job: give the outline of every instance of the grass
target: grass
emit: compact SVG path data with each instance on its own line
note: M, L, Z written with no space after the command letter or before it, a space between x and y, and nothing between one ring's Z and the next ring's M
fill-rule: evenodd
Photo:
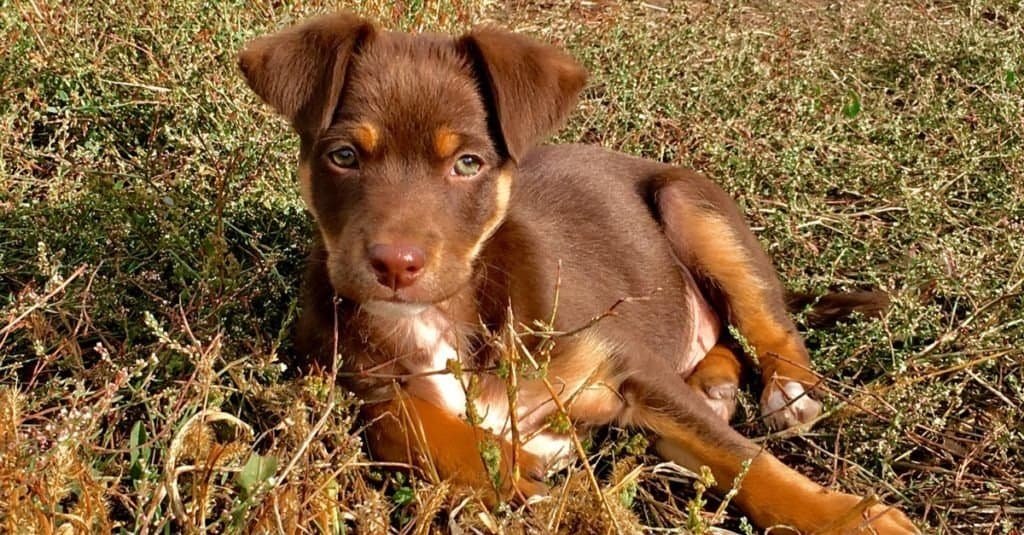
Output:
M557 516L555 531L602 530L609 522L578 468L552 481L565 505L489 511L452 488L374 464L363 453L352 400L318 378L291 378L287 367L299 272L312 228L296 193L294 136L250 94L235 71L234 54L246 40L328 7L318 3L100 2L74 7L0 0L0 529L10 532L344 531L422 533L472 527L485 532L536 529ZM608 2L485 3L449 1L363 4L359 10L390 28L459 32L479 21L495 22L567 46L593 73L578 110L556 140L593 143L707 171L736 196L789 287L804 290L880 287L894 295L887 317L806 333L818 367L828 378L830 416L804 436L767 436L748 400L736 426L817 480L860 493L876 492L908 512L930 533L1014 533L1024 522L1024 312L1024 6L1010 1L794 3ZM706 525L692 482L644 452L644 438L619 429L594 436L589 448L611 508L622 530ZM743 530L731 508L725 526Z

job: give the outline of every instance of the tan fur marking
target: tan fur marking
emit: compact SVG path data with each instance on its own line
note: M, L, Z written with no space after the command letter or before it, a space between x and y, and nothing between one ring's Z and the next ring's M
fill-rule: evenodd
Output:
M826 489L786 465L763 450L753 454L734 500L757 526L770 527L772 533L793 533L795 528L798 532L826 535L879 533L884 534L909 534L920 533L906 517L897 510L880 504L863 507L859 497ZM645 407L638 411L638 423L663 437L654 445L660 455L694 471L706 466L710 468L720 492L729 492L740 469L741 459L707 443L705 439L684 425Z
M466 257L466 262L471 262L479 255L480 251L484 244L493 234L504 220L507 213L511 192L511 188L512 176L507 171L503 171L498 175L494 204L495 210L493 215L486 222L480 237L470 250Z
M560 358L570 364L565 366L553 362L549 373L553 371L552 377L566 384L565 391L571 394L566 398L566 404L569 414L577 421L597 425L602 425L615 421L621 414L624 408L624 401L619 392L622 382L620 377L615 377L610 362L611 357L615 354L615 347L604 340L589 334L582 334L570 355L562 355Z
M367 152L371 152L375 150L379 141L379 131L372 123L364 122L356 126L353 132L353 136L363 151Z
M446 127L443 127L437 130L434 139L434 147L436 152L440 158L445 159L451 157L459 147L462 141L461 136Z
M298 174L300 185L300 191L301 197L310 213L316 218L316 214L313 210L312 187L312 170L308 161L300 161L298 169Z

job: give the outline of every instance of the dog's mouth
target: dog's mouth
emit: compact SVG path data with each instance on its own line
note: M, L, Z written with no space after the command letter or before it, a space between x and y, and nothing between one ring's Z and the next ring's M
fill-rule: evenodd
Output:
M347 296L348 300L357 303L360 311L375 316L395 319L416 317L442 303L447 301L464 289L468 280L447 280L448 284L441 284L435 280L425 281L411 287L397 289L387 288L379 284L374 284L367 280L358 281L340 280L331 282L339 296Z
M399 319L416 317L423 313L433 306L429 303L411 302L395 300L370 300L360 304L360 310L371 315Z

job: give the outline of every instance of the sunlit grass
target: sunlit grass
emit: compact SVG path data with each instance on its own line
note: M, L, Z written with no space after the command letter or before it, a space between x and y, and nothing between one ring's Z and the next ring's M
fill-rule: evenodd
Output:
M235 72L234 55L246 40L333 5L174 2L0 3L0 530L16 532L300 531L418 532L457 525L514 531L540 526L574 532L604 511L580 472L555 476L555 501L531 508L490 511L454 489L376 465L365 458L350 399L318 378L292 379L290 337L302 260L311 232L294 180L297 145L285 123L258 102ZM1013 2L708 4L695 2L609 3L375 2L361 3L360 11L390 28L457 32L485 20L524 31L568 47L593 73L580 105L557 140L593 143L706 171L736 196L789 287L802 290L881 288L893 293L894 307L882 321L859 321L807 335L818 366L829 378L833 415L804 437L766 438L772 450L814 478L855 493L877 492L937 533L1011 533L1022 512L1024 281L1024 12ZM613 429L588 442L598 476L622 525L668 527L686 524L693 482L643 452L643 437ZM749 409L736 425L750 437L766 433ZM727 525L739 530L734 509Z

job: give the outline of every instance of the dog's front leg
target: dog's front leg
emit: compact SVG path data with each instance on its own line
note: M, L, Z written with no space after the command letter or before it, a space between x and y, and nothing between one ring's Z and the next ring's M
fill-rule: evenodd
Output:
M861 497L827 490L786 465L738 433L716 415L683 380L666 369L659 370L648 368L634 372L623 388L624 396L631 401L626 422L649 429L661 437L656 445L660 455L694 471L703 466L709 467L714 475L717 492L727 493L738 479L738 492L734 500L759 528L772 528L771 533L837 534L870 533L897 535L919 533L912 523L898 510L881 505L861 504ZM749 461L749 466L743 470L744 461Z
M811 369L807 350L787 311L782 287L774 267L744 220L732 198L717 185L698 173L677 169L654 178L651 184L651 193L663 225L664 231L681 263L701 279L720 291L727 307L727 318L753 348L764 379L764 388L761 399L762 412L771 427L782 428L809 422L820 414L820 404L807 394L818 382L819 378Z
M369 422L366 435L369 447L377 460L412 464L418 467L435 481L448 480L458 485L478 489L494 488L499 499L520 498L546 493L547 488L543 481L545 467L541 460L520 448L518 452L519 475L512 475L512 444L452 414L447 410L400 390L394 399L363 406L364 421ZM484 462L484 449L500 452L501 458L492 464ZM494 502L495 494L484 496L490 502Z

